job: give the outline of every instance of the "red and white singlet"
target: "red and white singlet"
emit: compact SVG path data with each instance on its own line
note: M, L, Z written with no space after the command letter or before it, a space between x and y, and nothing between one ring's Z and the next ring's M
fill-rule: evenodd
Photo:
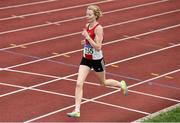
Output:
M98 60L103 58L102 50L100 50L98 51L93 48L87 40L86 39L83 51L83 57L87 59L94 60ZM95 31L96 27L100 24L98 24L95 26L91 29L90 30L88 25L87 30L87 31L89 34L92 40L96 39L95 38Z

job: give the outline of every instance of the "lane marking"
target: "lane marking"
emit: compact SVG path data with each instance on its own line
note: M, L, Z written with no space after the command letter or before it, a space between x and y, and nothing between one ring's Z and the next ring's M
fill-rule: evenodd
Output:
M120 66L116 65L110 65L111 67L118 68Z
M18 46L21 48L27 48L27 46L23 45Z
M159 76L159 74L153 73L150 74L153 76Z
M14 47L27 48L27 46L23 45L11 44L10 45Z
M162 51L166 50L170 48L173 48L175 46L170 46L168 47L167 47L153 51L145 53L135 56L125 59L110 63L105 65L107 67L113 64L114 63L120 63L130 60L134 59L148 55L156 53ZM56 76L42 74L30 72L17 70L7 69L6 67L6 71L9 71L14 72L27 74L41 76L47 77L54 78L58 80L60 79L62 79ZM35 87L47 84L54 82L55 81L50 82L52 81L49 82L40 84ZM74 74L76 75L79 73ZM158 77L160 77L159 75ZM180 47L180 44L179 45Z
M180 10L179 8L178 10L166 12L165 13L157 14L141 18L135 19L128 21L118 23L110 25L104 26L104 28L108 28L117 26L130 23L139 21L151 18L160 16L173 13L175 12L179 12ZM43 42L43 43L45 42L54 40L67 37L70 36L78 35L82 33L81 31L79 32L77 32L63 35L54 37L41 40L35 41L30 42L22 44L20 45L29 45L41 43ZM5 50L16 48L19 46L12 46L14 47L9 47L1 48L0 51ZM133 38L142 36L140 35L136 35L138 36L134 36ZM157 31L155 30L151 31L149 32L152 32Z
M80 32L72 33L59 36L58 36L51 38L41 40L37 41L33 41L28 43L20 44L23 45L30 45L44 42L51 41L53 40L62 38L70 36L78 35L82 33L81 30ZM118 26L122 24L125 24L138 21L150 18L152 17L161 16L165 14L167 14L175 12L180 11L180 8L179 10L167 12L160 14L148 16L143 18L139 18L134 20L127 21L119 23L106 26L103 28L110 28L108 27ZM0 51L5 50L16 48L19 46L12 46L14 47L9 47L1 48ZM149 32L154 32L155 30L151 31ZM138 36L134 36L134 38L136 37L140 37Z
M176 47L180 46L180 42L178 45L176 45L168 47L163 48L149 52L142 54L138 55L125 59L124 59L120 61L114 62L107 64L108 65L114 64L121 63L125 61L129 61L129 60L137 58L151 54L155 53L166 50L172 48L174 48L174 46L178 46Z
M12 46L18 46L15 44L9 44Z
M129 92L136 93L136 94L148 96L161 99L166 100L172 101L175 102L179 102L180 104L180 100L172 99L173 98L164 97L156 95L151 94L138 91L128 89ZM91 85L97 86L101 86L101 85L96 83L85 81L84 83ZM63 79L66 80L76 82L77 82L77 80L68 78L65 78L67 79ZM116 89L120 89L117 87L109 86L105 86L108 88Z
M105 105L118 108L127 110L133 112L139 113L142 114L147 115L152 114L147 112L134 109L121 106L113 104L108 103L95 100L94 100L90 102L95 102L96 103Z
M157 86L165 88L167 88L180 91L180 87L173 86L165 84L162 84L153 82L150 84Z
M171 101L175 102L180 103L180 100L178 100L166 97L155 95L151 94L138 91L133 90L129 90L129 92L130 92L138 94L152 97L165 100Z
M170 45L175 45L175 43L167 43Z
M39 91L39 90L42 92L53 94L57 94L63 96L67 96L69 95L63 95L63 94L50 91L41 90L42 89L36 89L34 88L21 86L17 85L4 83L0 82L0 85L8 86L18 88L22 88L23 90L26 89ZM180 102L180 100L173 99L165 97L155 95L142 92L133 90L129 90L129 92L130 92L142 95L153 97L161 99L166 100L177 102ZM86 81L83 83L95 86L100 86L102 85L95 83ZM4 94L0 95L0 97L2 97L12 94L16 92L16 93L20 91L21 90L16 90L18 91L13 91L13 93L11 92ZM66 78L64 79L62 80L65 80L75 82L78 80ZM106 86L107 88L118 89L119 89L118 87ZM70 97L74 98L74 96L70 96ZM86 100L88 99L83 98Z
M24 19L25 17L24 16L12 15L13 18L17 18Z
M45 0L47 1L44 0L43 1L37 2L28 3L24 4L15 5L3 7L0 8L0 10L9 9L21 7L32 5L40 4L45 3L57 1L58 0Z
M122 36L125 38L129 38L131 36L125 35Z
M61 56L68 58L72 56L65 54L64 54Z
M173 79L173 77L169 76L165 76L166 79Z
M68 58L72 56L65 54L60 55L62 54L54 52L52 54L56 56L58 56L56 55L60 56L58 55Z
M166 76L164 78L168 79L172 79L174 78L170 76ZM159 74L153 73L150 74L153 76L159 76Z
M0 31L0 35L3 34L5 34L14 32L21 31L25 30L32 29L40 27L48 26L52 24L51 23L49 24L47 23L48 21L45 23L47 24L43 24L27 27L21 28L7 31L1 32ZM156 4L160 2L159 1L157 2L152 2L147 4L143 4L135 6L123 8L121 9L117 9L110 11L103 12L104 16L106 14L115 13L113 12L118 12L122 11L136 8L145 6L150 5ZM57 21L53 22L56 23L60 23L58 24L63 23L67 22L72 21L83 19L86 17L84 16L79 16L81 17L77 17L69 19ZM160 1L163 2L164 2L164 0ZM172 10L175 11L177 10ZM171 12L170 10L169 12ZM161 14L163 14L162 12ZM161 16L160 14L159 16Z
M59 53L54 52L51 54L55 55L59 55Z
M166 75L167 75L167 74L166 73Z
M49 13L62 11L72 9L83 7L87 6L91 4L100 4L110 2L112 1L103 0L101 1L88 3L84 4L78 5L67 7L62 8L58 9L54 9L45 11L42 11L34 13L24 14L23 14L19 16L26 17L37 15ZM11 20L9 19L14 19L14 17L7 17L5 18L0 18L0 21Z
M2 97L14 94L20 92L33 88L34 88L47 84L59 81L60 80L70 77L78 75L77 74L76 72L75 74L71 74L63 77L55 77L57 78L46 82L45 82L38 84L25 88L19 89L21 90L12 91L12 92L1 95L0 97ZM43 75L42 73L42 76L46 76L46 77L51 75ZM26 73L28 73L27 71ZM9 71L9 70L8 69L8 71ZM24 71L24 73L25 73L25 72ZM37 74L37 73L36 72L36 74ZM39 75L40 75L40 74L39 73ZM19 85L19 87L20 87L20 86ZM21 87L22 87L22 86L21 85Z
M92 102L100 104L106 105L117 108L124 109L130 111L139 113L144 114L151 114L143 111L142 111L134 109L121 106L112 104L99 101L94 101L96 100L92 101ZM21 88L25 89L32 90L45 93L56 95L61 96L72 98L76 98L74 96L66 94L56 92L50 91L39 89L27 87L22 87L21 85ZM84 98L81 99L88 101L90 99ZM3 97L7 95L5 93L4 95L0 95L0 97ZM10 85L11 87L15 86L14 87L17 85ZM17 92L20 90L15 91ZM0 84L4 84L2 83L0 83Z
M177 27L179 27L180 25L180 24L176 24L178 25L174 25L169 27L163 28L156 30L152 31L154 32L149 32L143 33L136 35L126 38L120 39L105 43L103 45L113 44L114 43L122 41L128 41L126 40L131 39L138 36L143 36L151 34L162 31L170 29ZM35 60L28 62L27 62L20 64L15 65L7 67L8 69L17 67L26 65L42 61L49 59L55 58L65 54L65 55L77 52L82 51L82 49L77 49L79 50L76 50L64 53L54 56L46 57L41 59ZM168 48L172 48L180 45L180 44L176 44L178 45L169 46L171 47L166 47L165 49ZM160 50L160 51L164 49L164 48L163 48L161 49ZM157 52L159 51L155 51L153 52ZM117 64L115 63L117 62L113 63L113 64ZM142 54L145 55L147 54Z
M55 114L63 111L74 107L76 105L70 105L72 106L68 106L64 108L62 108L58 110L53 111L43 115L30 119L24 122L24 123L28 123L42 118ZM158 77L151 78L140 82L132 85L127 88L130 88L141 84L146 83L153 80L157 79L166 75L172 74L180 71L180 69L179 69L172 71L161 75ZM119 89L99 96L98 96L86 101L85 101L80 104L84 104L98 99L112 94L119 92Z
M161 78L168 75L175 73L180 72L180 69L178 69L173 71L172 71L168 73L163 74L153 78L143 81L139 83L133 84L135 85L131 85L127 88L131 88L141 84L149 82L155 80L159 78Z

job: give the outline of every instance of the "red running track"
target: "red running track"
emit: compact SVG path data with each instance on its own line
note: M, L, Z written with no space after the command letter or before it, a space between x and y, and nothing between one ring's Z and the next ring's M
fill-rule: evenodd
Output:
M103 49L106 61L107 77L119 80L125 79L129 86L129 95L124 98L117 88L104 87L100 86L92 71L84 85L84 97L82 107L81 118L76 119L67 117L66 113L73 110L75 82L77 77L77 69L82 53L79 42L82 38L80 34L75 34L71 36L67 35L72 33L79 32L85 23L85 20L71 21L66 22L59 26L55 25L27 30L3 34L1 35L2 43L1 48L8 48L0 51L0 58L2 59L0 63L0 88L0 100L1 104L0 119L1 122L29 122L33 121L40 122L59 122L74 121L78 122L82 121L105 122L131 122L138 119L160 110L176 104L180 102L180 98L179 71L180 65L178 61L180 60L179 35L180 30L179 26L179 8L177 0L172 0L144 7L140 7L123 11L115 12L105 15L101 22L105 28L105 39ZM142 0L138 1L123 1L121 5L119 0L101 4L100 5L103 9L108 11L123 7L127 7L140 4L145 4L147 1ZM55 17L54 19L47 14L24 18L20 23L18 19L9 20L10 24L15 22L23 25L20 28L31 26L25 20L31 21L35 24L41 24L36 20L43 15L45 20L49 17L55 21ZM24 48L20 47L16 48L9 45L13 43L18 44L28 43L44 39L51 38L62 34L61 38L28 45ZM73 10L74 16L82 16L84 8L68 9L69 12ZM60 1L43 3L47 10L55 8L54 3L59 3ZM41 11L46 11L42 8L38 8L40 4L32 5L32 8L24 9L24 13L32 12L34 7ZM66 1L61 3L62 7L74 6L76 3ZM3 10L10 14L12 10L21 12L24 7L19 7L11 9ZM2 29L12 30L17 28L17 25L7 29L5 25ZM4 3L3 6L14 5L13 1L10 3ZM88 2L77 0L77 5ZM52 52L57 52L61 56L53 56ZM24 4L22 0L18 4ZM154 14L156 17L149 17ZM148 0L148 2L153 2L153 0ZM69 27L74 27L71 31ZM165 12L171 13L161 14ZM61 55L66 53L66 56ZM133 20L140 18L140 20ZM48 13L53 15L54 13Z

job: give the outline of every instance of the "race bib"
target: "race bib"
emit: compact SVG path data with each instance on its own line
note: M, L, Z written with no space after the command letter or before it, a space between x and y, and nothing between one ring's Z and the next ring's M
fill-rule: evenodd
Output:
M89 47L85 47L84 51L85 49L85 54L87 54L92 55L94 51L93 52L93 48Z

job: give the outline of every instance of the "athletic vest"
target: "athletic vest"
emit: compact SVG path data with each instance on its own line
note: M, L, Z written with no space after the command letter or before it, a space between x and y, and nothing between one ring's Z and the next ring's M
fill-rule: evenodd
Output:
M103 58L102 50L97 51L97 50L94 49L88 41L87 39L85 42L85 43L83 51L83 57L87 59L94 60L98 60ZM88 25L87 30L87 31L89 34L92 40L94 40L96 35L95 36L95 31L96 27L100 24L98 24L95 26L91 29L90 30Z

